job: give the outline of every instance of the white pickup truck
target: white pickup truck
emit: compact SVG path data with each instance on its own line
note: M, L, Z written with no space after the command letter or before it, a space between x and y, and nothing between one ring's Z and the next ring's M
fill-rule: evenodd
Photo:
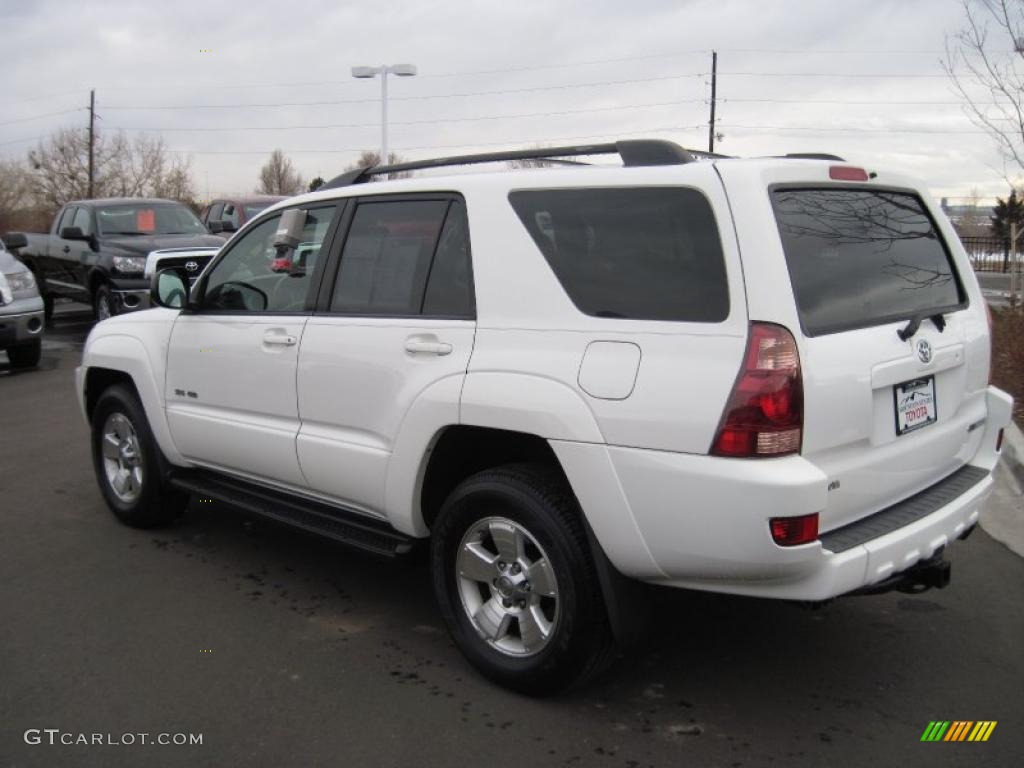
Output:
M153 276L152 299L159 308L101 322L88 338L76 380L103 497L122 522L143 528L173 522L194 492L383 554L399 554L428 539L436 597L454 641L477 669L505 686L536 694L558 690L600 669L616 640L636 631L637 582L789 600L822 601L845 594L944 587L950 578L945 548L972 531L989 493L1012 400L989 384L990 328L978 283L954 231L920 182L879 169L862 169L830 156L734 159L689 152L667 142L639 141L546 150L551 159L619 154L624 166L590 165L366 182L389 172L536 157L536 150L432 160L353 172L263 212L226 243L193 286L179 269L162 270Z

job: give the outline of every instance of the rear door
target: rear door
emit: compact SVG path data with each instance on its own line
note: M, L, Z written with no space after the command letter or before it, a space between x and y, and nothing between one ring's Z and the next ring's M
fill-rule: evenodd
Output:
M789 326L799 340L805 401L802 455L828 474L831 489L821 528L829 530L866 516L931 485L971 459L981 437L988 358L984 311L966 260L955 256L949 230L915 190L872 184L839 184L817 181L768 184L774 237L743 253L754 319L763 319L753 305L765 301L765 290L788 279ZM761 277L777 267L779 280ZM762 283L751 291L750 279Z
M433 396L430 388L444 380L465 375L474 340L475 312L466 211L461 198L450 194L365 197L350 205L343 228L348 232L339 262L327 279L316 313L308 320L302 342L298 373L298 401L301 426L297 442L298 461L311 489L369 514L383 515L386 472L403 420L416 399ZM458 423L458 398L436 398L432 405L450 423Z

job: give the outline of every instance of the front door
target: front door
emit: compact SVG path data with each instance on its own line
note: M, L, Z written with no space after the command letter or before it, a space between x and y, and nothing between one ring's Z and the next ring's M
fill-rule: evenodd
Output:
M300 246L306 256L300 267L297 259L280 258L272 243L282 212L262 217L224 249L209 272L197 286L198 306L179 315L172 329L165 386L168 421L176 447L186 457L198 463L256 479L303 487L304 483L295 452L298 423L296 369L299 346L312 304L307 304L320 248L330 234L338 206L332 205L309 208Z
M296 446L303 474L312 490L370 514L382 515L387 465L410 407L420 397L432 402L432 408L450 411L438 417L457 424L459 379L465 375L474 340L475 314L467 223L463 201L454 195L362 198L348 216L348 233L334 279L325 284L316 312L307 322L301 350L298 375L299 412L302 422ZM438 398L435 384L457 394Z

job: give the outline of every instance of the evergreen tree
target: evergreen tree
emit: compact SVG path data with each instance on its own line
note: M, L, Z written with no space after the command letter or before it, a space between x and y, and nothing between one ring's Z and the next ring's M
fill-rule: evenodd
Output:
M1004 199L998 198L991 217L993 234L1003 240L1009 240L1011 229L1011 223L1016 222L1018 232L1024 232L1024 201L1016 195L1016 190L1012 190L1008 198Z

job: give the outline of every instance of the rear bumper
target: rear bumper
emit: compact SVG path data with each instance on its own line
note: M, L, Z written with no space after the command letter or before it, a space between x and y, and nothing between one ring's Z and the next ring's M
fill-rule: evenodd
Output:
M994 484L991 473L1000 457L995 449L998 434L1009 422L1012 399L992 387L986 395L987 417L978 450L968 464L975 469L959 474L970 479L951 489L952 477L938 483L923 516L903 515L898 528L885 524L854 539L827 534L813 544L780 548L771 538L768 522L771 517L809 514L826 509L828 477L800 456L768 460L746 461L625 448L607 448L627 507L656 568L631 571L610 558L626 575L673 586L746 595L810 601L823 600L876 584L932 556L974 526ZM908 507L912 499L891 508Z

